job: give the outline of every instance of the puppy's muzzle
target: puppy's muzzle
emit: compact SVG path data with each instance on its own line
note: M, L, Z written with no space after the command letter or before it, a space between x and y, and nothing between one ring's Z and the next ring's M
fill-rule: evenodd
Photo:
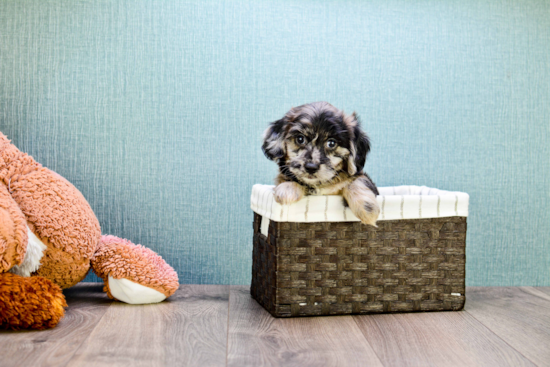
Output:
M319 164L313 163L314 162L309 162L304 165L305 170L310 174L313 174L318 171L319 167Z

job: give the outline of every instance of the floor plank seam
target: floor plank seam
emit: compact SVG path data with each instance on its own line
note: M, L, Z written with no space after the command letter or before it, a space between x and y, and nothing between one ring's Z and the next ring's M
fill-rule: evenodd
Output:
M226 351L225 366L228 366L229 345L229 341L230 323L230 315L231 317L230 310L231 294L231 290L232 286L228 285L228 302L227 308L228 306L227 319L227 323L226 342Z
M351 316L354 322L361 332L362 335L365 341L373 351L382 366L387 366L383 361L380 356L377 352L375 348L371 345L366 336L361 326L357 321L356 316Z
M535 287L527 286L522 286L517 288L524 293L528 294L528 295L536 297L549 303L549 307L550 305L550 296ZM531 292L526 291L531 289ZM543 294L541 296L540 292L541 293Z
M65 367L70 364L73 359L75 355L81 348L85 343L91 336L96 329L100 323L100 322L106 314L108 310L111 306L113 304L112 300L111 302L102 315L97 321L95 325L92 330L90 330L89 334L85 337L78 347L74 349L74 351L72 355L64 366Z
M505 344L513 350L514 350L523 357L530 362L535 366L539 366L536 363L526 356L520 351L515 348L502 338L485 324L471 313L466 310L462 310L471 316L473 318L481 325L488 330Z

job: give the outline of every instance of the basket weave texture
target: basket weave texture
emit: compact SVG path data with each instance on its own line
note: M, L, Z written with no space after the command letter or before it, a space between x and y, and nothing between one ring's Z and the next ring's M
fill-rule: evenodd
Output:
M337 222L303 223L270 221L267 237L260 233L261 216L254 213L254 235L251 295L274 316L280 317L426 311L461 310L465 302L465 257L466 217L453 217L378 221L378 228L357 222Z

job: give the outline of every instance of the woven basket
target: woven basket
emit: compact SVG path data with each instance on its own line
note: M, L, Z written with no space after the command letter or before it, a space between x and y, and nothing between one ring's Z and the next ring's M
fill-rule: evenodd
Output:
M431 218L384 220L378 222L378 228L357 222L281 222L270 219L262 234L262 216L254 212L253 262L251 296L275 317L359 314L399 312L459 310L463 308L465 301L465 258L466 216L451 216ZM403 215L404 198L401 202L401 215Z

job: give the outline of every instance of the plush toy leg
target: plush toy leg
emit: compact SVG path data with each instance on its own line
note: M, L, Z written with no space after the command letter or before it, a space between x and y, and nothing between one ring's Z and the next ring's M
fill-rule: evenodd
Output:
M23 262L27 248L28 236L26 220L18 205L13 199L10 194L7 187L0 181L0 272L5 272L9 270L15 265L19 265Z
M151 250L140 245L136 245L127 240L111 236L102 236L99 246L91 261L92 270L104 280L106 291L109 297L128 303L135 304L157 303L162 301L174 293L179 286L177 273L161 257Z
M64 315L64 307L68 307L60 287L45 278L39 277L24 277L10 273L0 273L0 329L45 329L54 327Z

